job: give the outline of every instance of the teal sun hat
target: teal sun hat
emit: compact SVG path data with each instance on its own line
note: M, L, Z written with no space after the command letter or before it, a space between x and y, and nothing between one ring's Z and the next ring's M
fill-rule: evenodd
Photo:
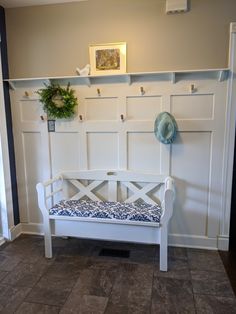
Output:
M176 137L178 128L177 125L175 118L169 113L167 112L161 112L157 117L155 121L154 128L154 132L157 139L161 142L165 144L171 144L174 140Z

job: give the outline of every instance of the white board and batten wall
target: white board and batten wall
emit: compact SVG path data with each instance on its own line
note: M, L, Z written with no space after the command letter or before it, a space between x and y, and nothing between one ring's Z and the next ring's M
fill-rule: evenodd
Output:
M230 179L227 174L231 165L227 158L229 152L232 156L232 144L226 141L228 119L231 115L230 82L233 78L224 76L225 71L196 71L173 74L169 73L131 75L131 85L122 77L91 78L91 86L86 85L86 78L71 79L71 87L75 89L79 104L75 119L56 122L56 131L51 133L47 132L47 122L41 120L40 116L45 114L35 92L43 86L43 80L25 80L15 81L15 90L11 90L13 121L21 224L17 228L17 232L34 233L42 233L42 217L37 205L36 191L35 187L37 182L47 179L61 171L95 169L117 169L132 170L160 174L169 174L174 177L176 184L176 199L174 211L169 230L170 245L195 247L227 249L229 230L229 205L225 206L227 202L225 185ZM177 138L171 146L162 144L155 138L153 130L155 118L161 111L169 111L176 119L179 130ZM66 84L70 79L59 79L60 84ZM194 91L189 87L194 83ZM139 92L142 86L145 93ZM25 96L26 90L30 96ZM232 38L236 34L232 31ZM124 120L120 119L123 114Z

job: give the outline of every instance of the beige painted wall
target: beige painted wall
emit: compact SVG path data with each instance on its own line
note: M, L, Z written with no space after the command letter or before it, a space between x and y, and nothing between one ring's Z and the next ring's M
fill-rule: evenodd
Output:
M6 10L10 78L49 76L74 75L76 66L82 67L89 62L88 44L127 41L127 72L174 70L227 67L229 28L229 23L236 20L236 0L191 0L191 11L185 14L165 15L165 0L90 0L85 2L56 5L10 9Z

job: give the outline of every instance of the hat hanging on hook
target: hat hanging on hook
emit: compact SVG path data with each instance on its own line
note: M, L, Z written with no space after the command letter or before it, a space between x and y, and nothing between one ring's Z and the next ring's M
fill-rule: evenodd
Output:
M157 117L155 121L154 128L154 132L157 139L161 142L165 144L171 144L174 140L176 137L178 128L177 125L175 118L169 113L167 112L161 112Z

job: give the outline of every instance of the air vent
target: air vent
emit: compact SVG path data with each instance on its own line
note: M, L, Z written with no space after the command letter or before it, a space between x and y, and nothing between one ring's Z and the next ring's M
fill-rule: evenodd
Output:
M99 256L102 256L115 257L122 258L129 258L130 254L130 251L128 250L109 249L104 248L100 250Z

